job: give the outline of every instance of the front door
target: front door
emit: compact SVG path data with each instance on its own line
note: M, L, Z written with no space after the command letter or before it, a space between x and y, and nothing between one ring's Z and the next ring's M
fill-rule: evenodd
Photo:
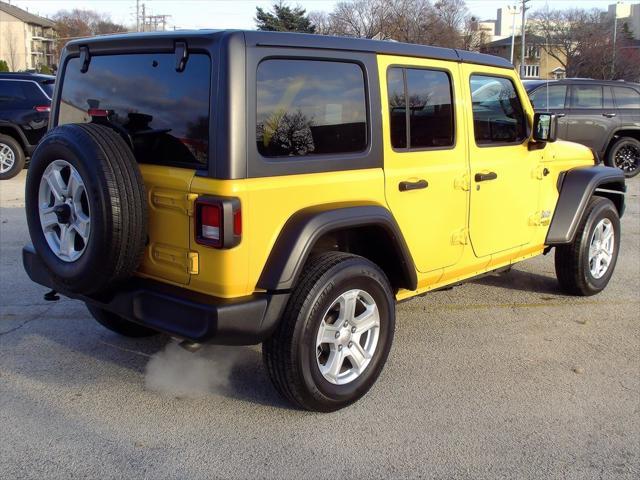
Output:
M567 116L569 103L569 89L567 84L552 84L546 83L534 91L530 96L531 102L536 112L551 112L556 114L558 119L557 134L558 138L567 139L568 124L568 120Z
M397 57L378 56L378 63L380 72L385 156L385 193L388 204L405 237L419 272L430 272L455 264L461 257L464 246L468 199L468 190L463 181L468 173L466 132L463 113L455 105L461 104L462 92L459 82L459 66L453 63L431 60L403 59L400 65Z
M470 134L470 157L471 191L469 227L471 242L476 256L483 257L521 247L529 242L534 232L530 222L537 209L540 183L535 174L541 156L539 151L529 151L527 146L529 134L529 119L522 100L526 94L518 82L502 68L483 68L483 73L474 73L476 67L472 65L463 65L467 87L468 103L472 105L472 111L468 118Z

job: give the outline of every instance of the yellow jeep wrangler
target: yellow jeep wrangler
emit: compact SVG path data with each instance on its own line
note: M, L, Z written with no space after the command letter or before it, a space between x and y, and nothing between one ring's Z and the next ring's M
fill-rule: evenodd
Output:
M559 286L571 294L590 295L601 291L610 279L618 256L625 187L622 171L597 165L588 147L555 140L555 115L534 112L513 66L503 59L465 51L380 41L268 32L200 31L98 37L70 42L63 53L53 101L50 130L33 155L26 185L26 209L32 244L23 249L24 266L32 280L85 303L99 323L122 335L143 336L161 332L179 338L189 350L203 343L261 344L268 372L277 390L300 408L333 411L362 398L380 374L393 342L396 302L499 269L554 249Z

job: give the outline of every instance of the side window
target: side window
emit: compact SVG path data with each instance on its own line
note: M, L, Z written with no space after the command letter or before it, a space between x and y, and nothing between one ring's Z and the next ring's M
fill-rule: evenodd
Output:
M388 73L388 90L391 130L391 139L393 148L406 148L415 149L448 147L454 145L454 133L451 83L449 75L442 71L414 68L391 68Z
M391 143L394 148L407 148L407 131L406 108L406 99L404 83L404 69L400 68L392 68L388 70L387 79L389 108L391 137Z
M616 104L618 108L625 109L640 109L640 94L635 90L631 88L621 87L613 87Z
M5 106L5 107L21 105L26 102L26 93L23 87L24 82L18 81L0 81L0 106Z
M266 157L293 157L324 154L349 153L363 151L367 144L367 123L364 74L361 67L353 63L326 61L285 59L269 59L260 63L257 70L257 147L260 154Z
M603 108L603 94L601 86L591 85L574 85L572 88L572 96L571 107L577 109L599 109Z
M475 140L478 145L485 145L511 143L521 143L527 136L527 120L513 83L510 79L499 77L476 75L472 75L470 81L472 100Z
M531 96L531 100L536 110L544 110L565 109L565 101L567 89L566 85L552 85L547 88L546 86L537 89Z

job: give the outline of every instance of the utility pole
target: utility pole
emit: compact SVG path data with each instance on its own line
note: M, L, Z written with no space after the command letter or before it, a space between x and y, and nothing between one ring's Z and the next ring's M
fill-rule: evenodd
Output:
M521 41L521 54L520 77L524 79L525 73L525 55L526 49L525 44L526 16L527 5L530 0L522 0L522 6L521 4L522 12Z
M144 3L142 5L142 30L143 32L146 31L146 7Z
M512 16L512 33L511 46L510 61L513 65L514 61L515 36L515 34L516 16L518 12L517 4L512 6L510 5L507 7Z
M140 30L140 0L136 0L136 31L139 32Z
M617 30L618 10L618 6L621 2L617 1L614 7L614 13L613 17L614 17L613 44L612 60L611 73L611 79L613 80L615 76L616 49L617 37Z

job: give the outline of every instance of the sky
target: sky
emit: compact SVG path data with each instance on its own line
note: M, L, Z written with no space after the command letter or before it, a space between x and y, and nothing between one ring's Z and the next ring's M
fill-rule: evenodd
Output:
M251 29L255 28L254 19L257 5L268 10L274 0L265 1L261 0L140 0L140 4L145 3L147 14L166 14L171 16L168 21L169 28L228 28ZM90 9L109 14L114 22L129 25L135 25L136 0L11 0L10 3L39 15L50 16L62 9L70 10L75 8ZM530 5L533 11L548 5L552 8L562 9L567 8L597 8L605 10L609 4L613 4L616 0L586 0L574 1L556 0L531 0ZM495 18L497 9L517 2L517 0L465 0L470 12L483 20ZM300 5L308 11L322 11L329 12L337 2L332 0L290 0L289 5ZM627 3L636 3L634 0Z

